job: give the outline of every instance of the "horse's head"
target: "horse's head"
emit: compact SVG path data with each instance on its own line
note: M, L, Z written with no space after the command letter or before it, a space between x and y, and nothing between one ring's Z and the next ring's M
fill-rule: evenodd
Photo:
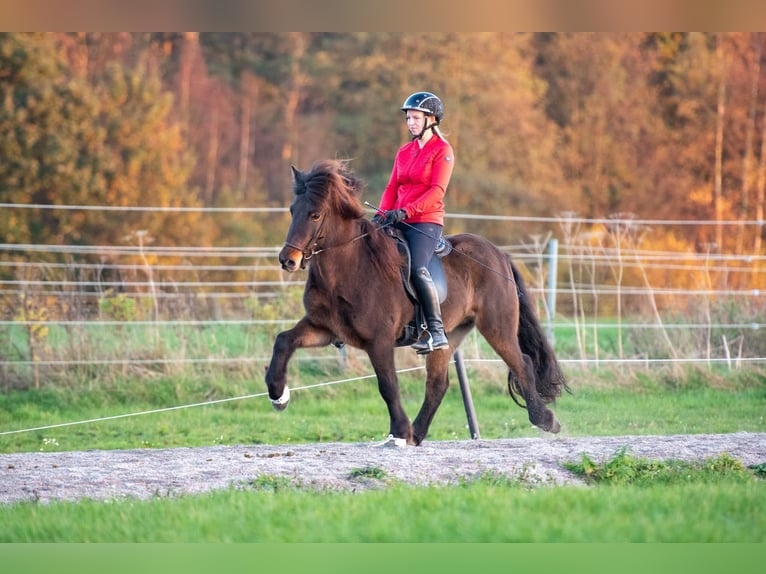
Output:
M326 243L332 244L332 240L343 228L342 222L363 217L364 210L359 200L361 184L348 169L345 162L330 160L315 163L310 172L303 172L292 166L293 188L295 196L290 208L291 222L284 245L279 254L279 260L282 268L289 272L305 267L306 261L323 249Z

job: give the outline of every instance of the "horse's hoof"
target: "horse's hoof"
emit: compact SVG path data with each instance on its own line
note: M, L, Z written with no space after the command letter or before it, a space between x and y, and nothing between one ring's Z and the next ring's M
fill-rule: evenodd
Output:
M545 414L545 421L538 423L533 422L537 427L546 432L556 433L560 432L560 424L555 415L552 412L548 411Z
M290 393L289 386L285 385L283 393L278 399L270 399L271 402L274 409L278 411L282 411L286 409L289 403L290 397Z
M385 440L381 442L373 445L377 447L396 448L402 448L407 446L407 440L403 438L399 438L389 435Z

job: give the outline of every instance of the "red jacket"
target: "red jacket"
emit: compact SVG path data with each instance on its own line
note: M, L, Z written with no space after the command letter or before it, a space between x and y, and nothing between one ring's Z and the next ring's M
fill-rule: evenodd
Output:
M454 156L450 144L434 134L421 150L416 139L402 146L397 153L389 182L382 195L380 209L384 211L395 209L405 209L408 223L434 223L443 225L445 212L443 199L453 170Z

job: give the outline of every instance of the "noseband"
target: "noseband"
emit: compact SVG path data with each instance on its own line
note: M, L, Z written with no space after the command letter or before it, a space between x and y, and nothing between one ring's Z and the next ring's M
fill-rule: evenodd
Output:
M312 244L310 251L308 247L302 248L296 245L286 241L283 246L285 246L301 252L302 256L301 269L305 268L305 261L307 261L317 254L323 250L316 250L316 241Z
M319 253L325 250L323 249L317 249L318 242L322 238L321 233L324 226L325 219L323 218L316 231L307 242L305 247L301 247L285 240L284 246L288 247L301 252L302 256L301 269L305 268L306 262Z

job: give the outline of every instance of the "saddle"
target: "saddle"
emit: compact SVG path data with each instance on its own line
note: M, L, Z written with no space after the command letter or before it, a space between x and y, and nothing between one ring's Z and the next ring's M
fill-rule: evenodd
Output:
M408 297L415 307L414 317L394 344L398 346L409 346L418 340L426 329L425 315L418 301L417 293L411 281L410 270L411 253L403 232L391 226L383 229L385 233L394 240L402 260L400 270L404 288ZM442 264L441 259L452 251L452 245L448 238L440 236L439 243L429 264L428 269L438 293L440 303L444 302L448 293L446 277Z

